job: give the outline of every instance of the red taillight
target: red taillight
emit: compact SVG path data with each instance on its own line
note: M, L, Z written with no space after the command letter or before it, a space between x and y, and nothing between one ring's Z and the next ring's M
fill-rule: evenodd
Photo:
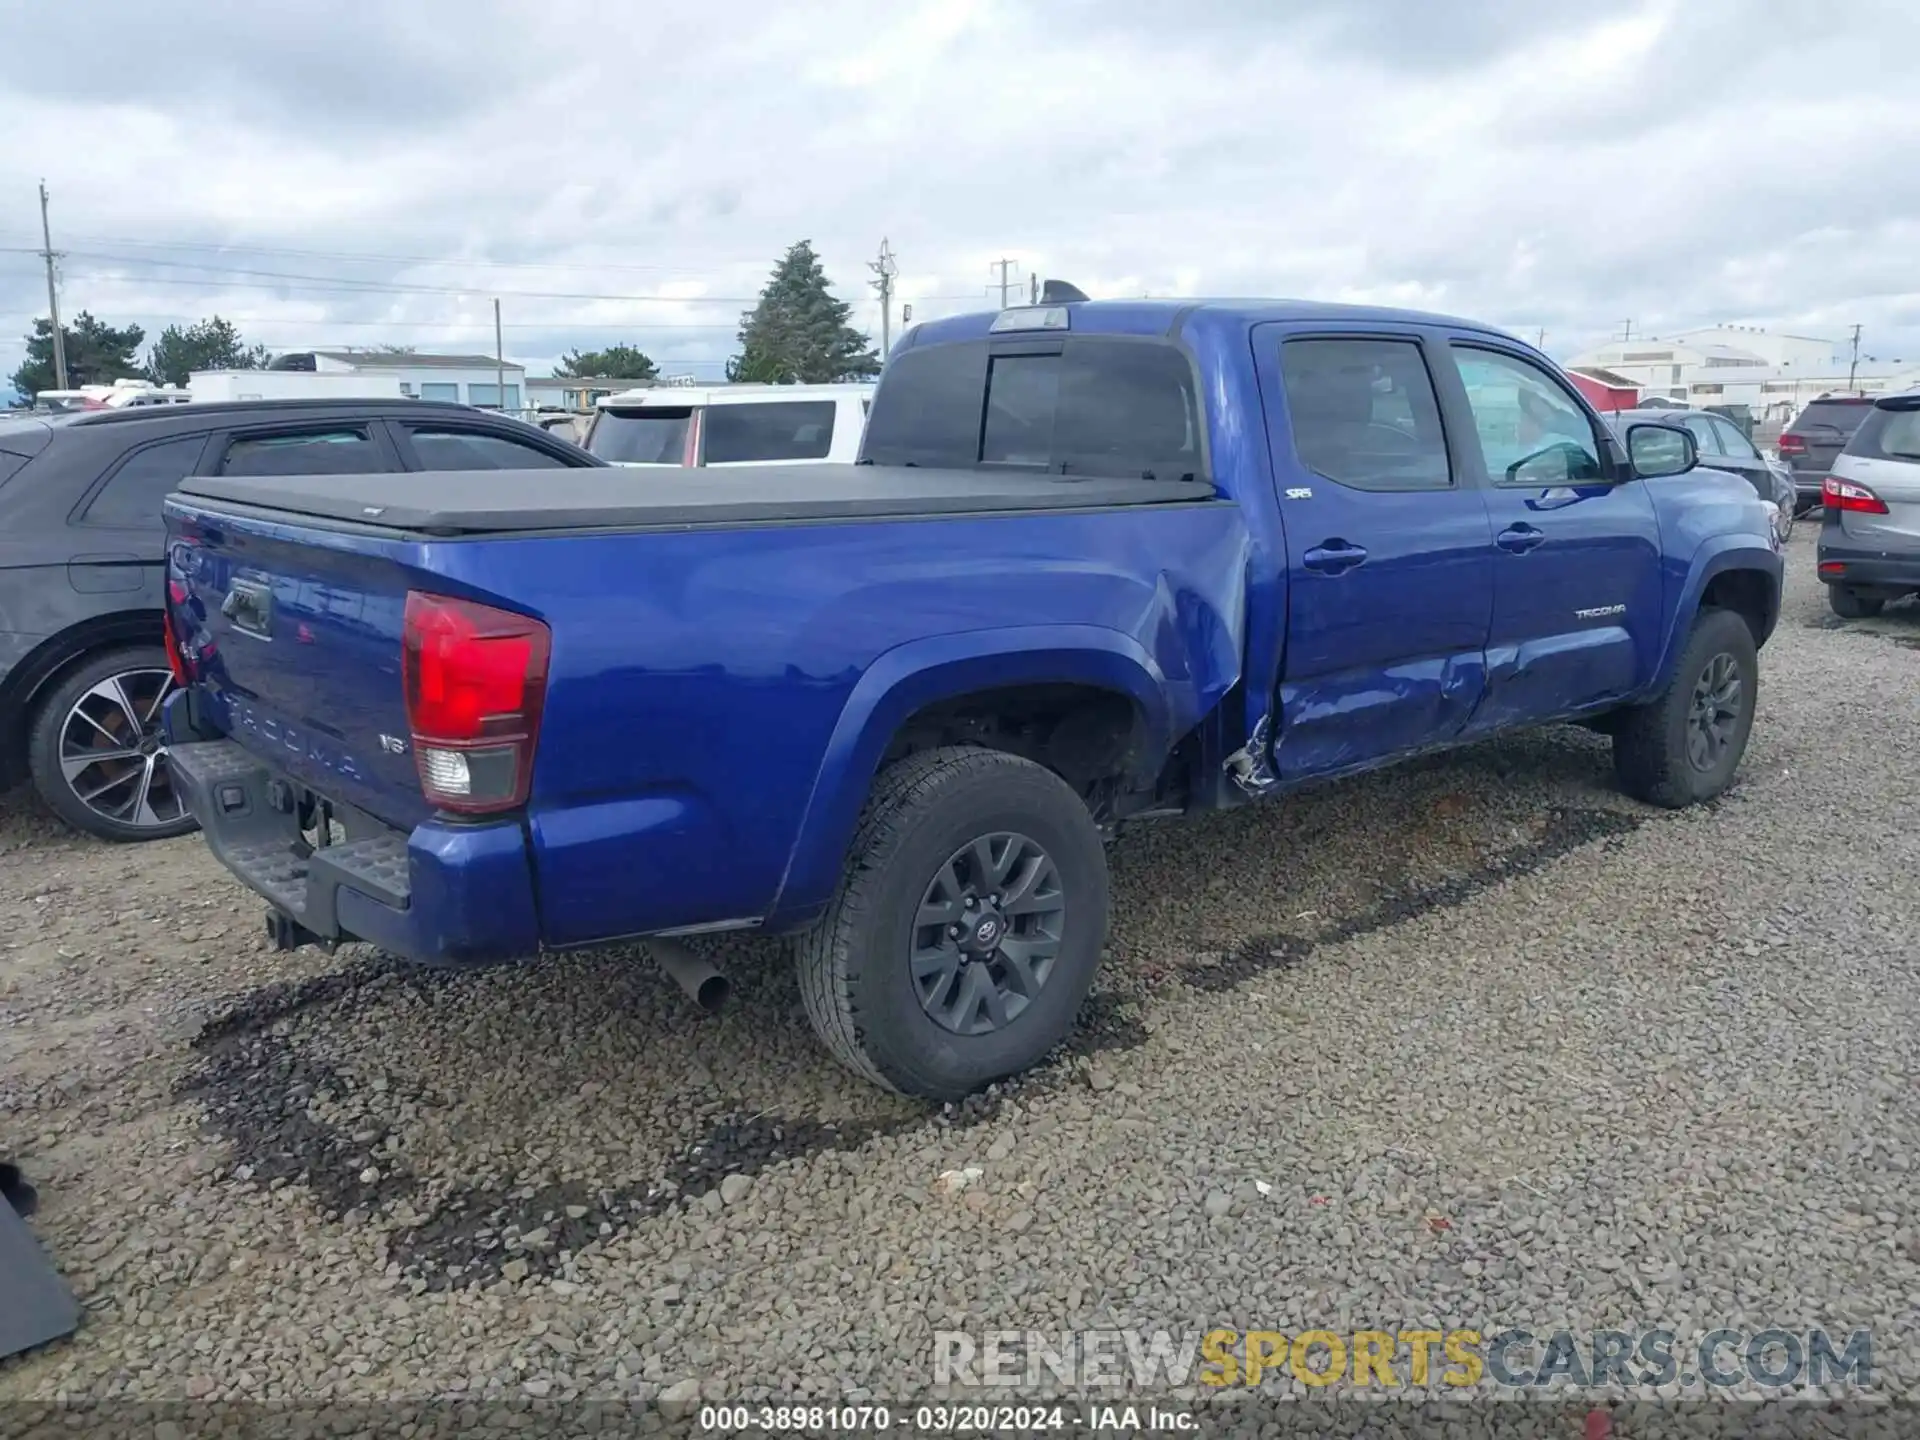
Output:
M423 793L439 807L461 813L487 813L516 807L526 801L548 672L550 630L538 620L457 598L410 592L406 600L403 645L403 671L408 719Z
M1834 476L1827 476L1822 485L1822 506L1831 511L1846 511L1884 515L1890 513L1886 504L1869 489Z
M1845 562L1829 561L1823 561L1817 563L1817 574L1824 576L1843 576L1846 572L1846 566Z
M164 646L173 680L177 686L185 687L192 682L178 640L171 610L163 611L163 628Z
M1783 456L1807 454L1807 447L1805 439L1798 435L1784 432L1779 438L1777 446L1779 454Z

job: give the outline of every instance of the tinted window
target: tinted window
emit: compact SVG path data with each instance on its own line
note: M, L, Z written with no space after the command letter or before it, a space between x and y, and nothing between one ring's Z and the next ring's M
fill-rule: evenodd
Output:
M658 406L626 410L600 409L585 442L589 452L611 463L684 465L691 408Z
M1290 340L1281 349L1282 372L1296 452L1306 467L1331 480L1363 490L1401 491L1446 488L1452 484L1451 469L1433 385L1417 342L1389 339Z
M220 472L227 475L273 476L380 473L387 469L368 433L357 429L327 429L238 438L230 445Z
M1860 426L1847 448L1847 453L1869 458L1920 462L1920 407L1903 407L1898 409L1874 408Z
M813 460L826 458L831 446L836 405L832 400L710 405L705 409L702 423L704 463L714 464L785 460Z
M1757 462L1760 458L1757 451L1737 426L1727 420L1717 419L1713 423L1714 429L1719 438L1722 452L1729 457Z
M1850 437L1863 422L1873 408L1869 403L1841 400L1819 400L1810 403L1788 428L1795 433L1821 432L1817 438L1830 440L1836 435Z
M1201 415L1188 361L1170 345L1092 338L1070 339L1052 353L989 353L986 343L956 344L902 355L888 366L869 421L863 456L879 464L913 463L967 467L983 464L1043 467L1075 475L1148 475L1170 478L1201 473L1203 452Z
M205 434L147 447L130 455L89 503L82 517L87 523L128 528L152 528L160 524L162 500L191 472L206 444Z
M1456 345L1454 352L1467 394L1488 476L1497 484L1548 487L1604 479L1593 428L1586 412L1542 368L1513 356Z
M499 436L454 430L415 429L411 433L412 444L422 469L432 471L512 469L562 468L564 463L544 450Z
M987 360L985 344L968 343L909 350L890 359L881 377L867 425L862 456L878 465L905 464L969 467L978 462Z

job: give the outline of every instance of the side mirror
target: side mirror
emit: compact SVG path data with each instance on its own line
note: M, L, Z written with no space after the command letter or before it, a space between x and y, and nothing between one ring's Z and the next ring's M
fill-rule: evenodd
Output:
M1685 473L1698 465L1698 451L1694 437L1684 428L1655 423L1637 423L1628 427L1626 438L1626 449L1635 478L1657 478Z

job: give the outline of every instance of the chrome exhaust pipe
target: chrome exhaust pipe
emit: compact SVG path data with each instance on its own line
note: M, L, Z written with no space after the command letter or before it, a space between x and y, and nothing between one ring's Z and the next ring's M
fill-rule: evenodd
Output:
M710 1014L718 1012L725 1004L730 994L731 986L724 974L685 946L670 940L655 938L644 942L658 964L702 1010Z

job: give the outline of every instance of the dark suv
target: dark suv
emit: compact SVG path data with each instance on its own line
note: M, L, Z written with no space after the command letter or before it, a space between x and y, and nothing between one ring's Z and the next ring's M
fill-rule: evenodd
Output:
M1778 438L1778 454L1793 470L1799 514L1803 514L1821 504L1822 485L1833 463L1873 407L1873 400L1862 396L1824 396L1809 403Z
M160 704L174 684L163 646L163 497L188 475L294 476L331 473L593 467L604 463L564 440L513 419L446 402L339 400L193 404L0 417L0 789L29 777L52 810L86 832L117 841L180 835L194 827L173 787L157 728Z

